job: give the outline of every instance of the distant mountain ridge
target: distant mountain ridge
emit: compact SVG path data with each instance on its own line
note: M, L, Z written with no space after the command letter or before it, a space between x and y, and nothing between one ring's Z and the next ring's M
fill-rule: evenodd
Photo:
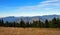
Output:
M41 21L45 21L46 19L51 20L55 17L56 18L60 18L60 15L46 15L42 16L38 16L28 17L15 17L13 16L0 18L1 19L3 19L5 23L6 21L11 22L18 22L22 19L26 22L30 21L28 22L38 21L40 18Z

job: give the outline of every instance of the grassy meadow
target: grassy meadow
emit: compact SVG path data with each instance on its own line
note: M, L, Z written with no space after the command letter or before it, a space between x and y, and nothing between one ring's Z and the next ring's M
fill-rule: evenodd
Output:
M12 27L0 27L0 35L60 35L60 30L57 28L18 28L14 27L16 28Z

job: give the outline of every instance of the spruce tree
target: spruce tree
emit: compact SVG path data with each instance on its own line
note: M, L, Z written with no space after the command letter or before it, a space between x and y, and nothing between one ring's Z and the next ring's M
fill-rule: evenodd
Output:
M49 23L47 19L45 21L45 27L48 28L49 28Z
M30 27L30 26L29 22L26 22L26 27Z
M25 23L22 18L20 22L20 27L25 27Z
M58 19L54 18L52 20L52 27L55 28L57 27L57 20Z
M0 19L0 26L3 26L4 24L4 23L3 19Z

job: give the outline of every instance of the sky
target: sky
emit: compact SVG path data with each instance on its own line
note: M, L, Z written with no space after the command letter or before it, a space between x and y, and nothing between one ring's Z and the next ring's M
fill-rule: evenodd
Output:
M60 15L60 0L0 0L0 17L15 16L36 16L49 15L55 14Z

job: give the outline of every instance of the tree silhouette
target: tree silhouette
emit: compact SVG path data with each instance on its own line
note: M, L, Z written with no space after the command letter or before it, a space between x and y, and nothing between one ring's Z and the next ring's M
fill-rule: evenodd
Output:
M26 27L30 27L30 26L29 22L26 22Z
M3 26L4 24L4 23L3 19L0 19L0 26Z
M49 27L49 23L47 19L45 21L45 27L48 28Z
M20 27L25 27L25 23L22 18L20 22Z
M52 20L52 27L56 28L57 26L57 19L54 17Z

